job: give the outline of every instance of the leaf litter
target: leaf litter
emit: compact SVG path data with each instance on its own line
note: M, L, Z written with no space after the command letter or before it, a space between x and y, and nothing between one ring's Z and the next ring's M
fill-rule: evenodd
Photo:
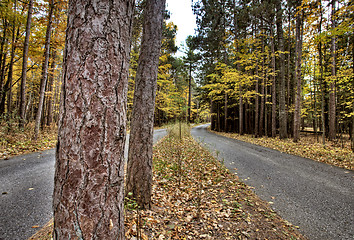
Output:
M156 239L160 240L167 239L307 239L297 231L298 227L281 218L277 213L272 210L269 204L256 196L249 187L239 180L237 176L229 171L206 150L193 140L189 133L180 138L178 131L171 129L167 137L154 148L154 165L152 203L152 210L140 210L136 208L126 208L125 217L126 239Z

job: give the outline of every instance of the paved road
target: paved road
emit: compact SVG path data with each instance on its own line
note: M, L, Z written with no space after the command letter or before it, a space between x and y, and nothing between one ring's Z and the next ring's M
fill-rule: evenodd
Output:
M275 203L272 206L281 216L295 225L300 226L300 232L311 239L327 240L328 239L338 240L347 239L354 239L354 171L346 170L311 160L283 153L273 150L220 136L206 131L207 124L192 129L192 135L198 140L202 142L212 151L216 151L220 160L224 160L224 165L232 171L236 168L238 176L248 185L254 187L256 194L266 201Z
M26 239L33 235L38 229L32 228L32 226L42 226L48 222L52 217L52 200L55 158L54 153L56 151L52 150L15 157L8 160L0 160L0 240L17 240ZM154 131L154 144L166 134L166 130L162 129Z

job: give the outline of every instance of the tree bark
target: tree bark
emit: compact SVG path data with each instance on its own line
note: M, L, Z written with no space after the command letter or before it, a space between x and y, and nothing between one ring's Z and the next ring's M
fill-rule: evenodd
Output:
M157 76L162 36L162 28L165 6L165 0L147 0L144 11L144 18L141 48L135 82L134 100L133 107L130 136L126 184L126 194L133 193L130 197L135 198L141 209L149 209L151 206L152 167L153 128Z
M124 204L123 184L124 174L124 150L126 134L126 117L127 91L129 71L129 58L134 0L107 0L95 1L73 0L69 2L67 31L64 58L62 89L56 160L53 201L54 217L54 229L53 236L54 240L69 239L103 239L107 240L124 239Z
M47 82L48 74L48 70L50 51L51 33L52 25L52 21L54 6L54 0L50 0L49 3L48 23L47 26L45 43L44 60L42 67L42 74L40 90L39 102L38 109L36 115L35 125L34 132L34 140L37 140L42 116L42 112L44 104L45 91Z
M329 136L328 134L329 140L333 140L336 136L336 85L335 87L336 79L335 81L336 75L336 40L335 36L332 36L331 41L331 72L332 78L330 83L329 104ZM336 28L335 27L335 21L334 17L335 13L335 5L336 1L332 0L332 6L331 19L332 29Z
M294 142L298 142L300 135L301 110L301 96L302 92L301 85L301 67L302 45L302 23L303 25L302 16L302 10L301 13L298 13L296 19L296 49L295 70L296 91L295 98L294 123L294 130L293 128L294 133L293 140ZM298 6L301 6L302 2L302 0L300 0Z
M32 17L33 5L33 0L30 0L28 6L28 11L26 28L26 32L23 51L22 73L21 83L20 94L20 99L19 114L20 112L19 127L23 129L25 122L26 100L26 89L27 63L28 57L29 41L31 26Z
M285 75L285 58L284 49L283 30L282 26L283 22L283 11L281 7L281 2L282 1L278 0L276 5L277 9L276 20L277 30L279 49L280 53L279 54L280 61L279 63L280 67L279 76L280 81L280 85L279 94L280 92L279 101L279 135L280 139L288 138L287 137L287 120L286 101L285 90L286 92Z

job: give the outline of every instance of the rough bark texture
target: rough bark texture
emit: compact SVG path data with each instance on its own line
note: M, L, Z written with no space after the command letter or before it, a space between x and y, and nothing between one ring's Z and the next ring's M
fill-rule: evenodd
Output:
M144 209L150 208L151 202L152 166L153 128L153 121L155 104L156 84L162 36L162 31L163 15L165 7L165 0L147 0L144 11L144 19L142 40L137 72L136 74L134 98L129 145L126 185L126 194L132 193L131 197L136 199L140 207Z
M296 19L296 49L295 70L296 91L295 100L294 121L294 127L293 131L294 131L293 141L296 142L299 140L301 114L301 92L302 94L301 85L301 67L302 45L302 14L298 12ZM300 6L302 1L299 1L299 6Z
M38 138L39 130L40 125L42 116L42 112L44 104L45 91L47 82L48 74L49 57L50 53L50 46L52 25L52 21L54 6L54 2L55 1L51 0L49 2L49 7L48 20L46 34L45 42L44 61L42 67L42 74L40 90L39 103L35 121L34 137L35 141Z
M277 18L276 20L279 49L280 53L279 54L279 58L280 62L279 63L280 67L279 76L280 81L279 98L279 136L282 140L283 139L287 137L287 121L286 100L285 93L286 89L285 78L285 61L284 46L282 22L283 22L283 11L281 7L281 1L279 0L276 5L277 9Z
M134 0L107 0L95 1L73 0L69 2L66 47L64 55L63 80L63 85L61 98L58 141L56 152L56 163L53 200L54 218L54 239L124 239L123 199L124 149L126 134L126 107L131 29Z
M335 89L336 67L336 40L335 36L332 36L331 41L331 73L332 77L330 85L329 102L329 136L328 134L329 140L333 140L336 136L336 93ZM335 21L334 17L335 11L335 0L332 0L332 6L331 19L332 29L336 28L335 27Z
M20 128L24 127L25 120L26 104L26 80L28 53L29 45L29 41L31 25L33 6L33 0L30 0L28 6L28 11L26 28L26 32L23 51L22 73L21 83L20 96L20 104L19 108L20 116L20 120L19 124Z

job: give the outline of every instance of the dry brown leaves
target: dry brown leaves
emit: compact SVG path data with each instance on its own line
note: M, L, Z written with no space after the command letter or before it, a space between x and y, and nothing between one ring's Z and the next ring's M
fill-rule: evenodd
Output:
M191 137L187 136L180 140L176 137L170 135L154 148L154 171L153 194L152 198L153 206L151 210L126 210L125 220L126 234L127 239L254 239L305 239L296 231L296 227L281 218L269 207L268 203L261 200L243 183L238 180L237 176L231 173L226 169L207 151L194 141Z
M266 147L277 150L282 152L307 158L317 161L322 162L350 170L354 170L354 153L350 149L350 141L336 142L332 141L331 143L327 141L325 146L317 141L315 137L308 135L303 134L299 142L295 143L290 139L284 139L265 137L254 138L252 135L241 135L233 133L228 133L211 131L214 133L227 137L236 139L258 145Z
M0 125L0 159L7 159L13 156L50 149L54 147L57 141L57 127L55 126L47 127L43 130L41 132L38 139L35 141L33 140L34 126L33 122L27 125L24 130L18 130L17 126L9 125L3 122Z

